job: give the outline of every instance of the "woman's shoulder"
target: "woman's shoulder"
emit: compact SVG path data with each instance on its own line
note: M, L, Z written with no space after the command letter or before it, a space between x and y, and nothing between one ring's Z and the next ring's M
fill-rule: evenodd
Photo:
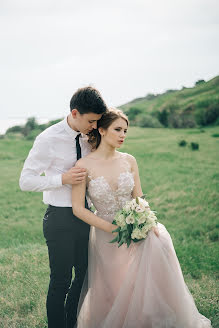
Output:
M136 160L134 156L128 153L121 152L121 154L124 158L125 159L130 162L130 164L136 163Z
M83 157L76 162L75 166L78 167L82 167L88 169L90 168L92 162L90 158L90 152L89 154Z

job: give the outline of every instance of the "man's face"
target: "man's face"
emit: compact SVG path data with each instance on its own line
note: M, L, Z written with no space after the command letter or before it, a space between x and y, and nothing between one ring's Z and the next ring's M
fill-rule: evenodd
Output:
M81 114L77 111L75 118L76 120L75 122L78 130L82 133L85 134L87 134L92 131L92 130L97 128L97 121L101 118L102 114L91 113Z

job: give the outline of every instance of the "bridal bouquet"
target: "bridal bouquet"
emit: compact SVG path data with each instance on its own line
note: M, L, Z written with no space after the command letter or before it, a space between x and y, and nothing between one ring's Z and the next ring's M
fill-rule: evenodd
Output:
M117 236L109 243L113 243L117 242L119 248L123 244L127 244L127 247L130 247L131 241L136 242L146 238L147 235L150 230L157 225L157 218L154 211L151 210L148 203L144 198L136 197L137 198L125 203L126 204L121 210L117 212L115 218L112 223L118 226L118 228L112 232L118 232Z

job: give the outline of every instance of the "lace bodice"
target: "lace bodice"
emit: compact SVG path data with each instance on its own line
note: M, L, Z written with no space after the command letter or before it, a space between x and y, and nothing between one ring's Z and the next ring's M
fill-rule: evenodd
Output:
M87 194L90 199L95 207L97 211L97 215L104 219L108 221L112 221L114 216L116 212L124 206L127 201L131 200L132 196L132 191L134 187L134 180L133 175L130 171L126 171L120 173L117 179L117 186L115 190L113 189L104 176L99 176L95 178L91 178L89 182L87 190Z

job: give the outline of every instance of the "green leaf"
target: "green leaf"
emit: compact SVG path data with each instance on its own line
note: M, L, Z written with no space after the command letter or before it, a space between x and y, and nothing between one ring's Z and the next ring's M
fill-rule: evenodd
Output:
M123 245L124 243L123 239L119 242L118 247L119 247Z
M144 194L140 197L143 199L146 199L146 194Z
M128 239L127 243L127 247L128 249L131 243L131 239Z
M136 202L139 206L139 200L137 196L136 198Z
M120 232L121 228L122 227L118 227L118 228L112 231L113 232Z

